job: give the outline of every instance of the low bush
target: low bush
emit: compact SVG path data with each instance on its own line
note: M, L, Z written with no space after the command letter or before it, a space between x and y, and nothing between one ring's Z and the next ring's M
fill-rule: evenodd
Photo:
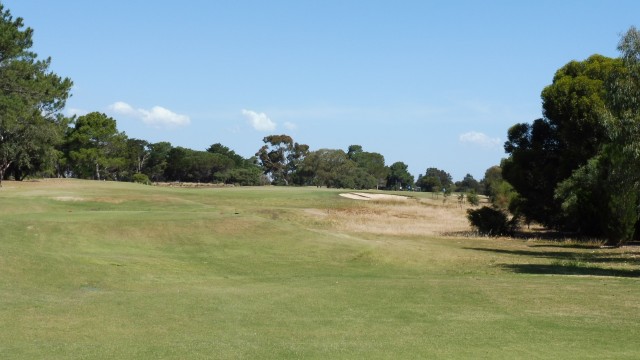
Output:
M146 174L140 173L135 173L132 178L133 182L148 185L152 184L149 178Z
M481 235L490 236L510 236L517 230L518 226L517 218L512 218L510 221L507 214L501 210L494 208L485 206L479 209L467 209L467 217L472 227L476 228Z
M467 193L467 201L473 206L478 206L479 204L479 197L475 190L471 190L471 191Z

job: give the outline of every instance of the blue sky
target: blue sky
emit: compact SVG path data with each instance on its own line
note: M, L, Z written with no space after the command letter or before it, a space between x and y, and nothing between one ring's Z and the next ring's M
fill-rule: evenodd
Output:
M74 81L73 95L67 103L67 113L105 112L117 120L119 130L127 132L127 136L203 150L213 143L221 143L249 158L261 147L264 135L285 133L314 150L322 148L345 149L352 144L362 145L365 150L383 154L388 165L403 160L415 176L434 166L446 170L458 181L468 173L481 180L485 170L505 156L502 146L509 126L541 117L540 91L550 83L556 70L571 60L582 60L594 53L617 57L616 47L620 34L633 25L639 26L640 1L364 1L360 0L286 1L170 1L122 0L100 1L68 0L2 0L3 5L35 31L33 49L42 57L52 56L52 70Z

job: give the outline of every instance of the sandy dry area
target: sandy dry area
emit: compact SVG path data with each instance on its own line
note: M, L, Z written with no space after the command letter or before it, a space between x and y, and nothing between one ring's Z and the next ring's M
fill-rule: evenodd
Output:
M351 199L367 201L372 200L407 200L408 197L396 195L382 194L363 193L359 192L351 192L349 193L344 193L340 194L340 196Z

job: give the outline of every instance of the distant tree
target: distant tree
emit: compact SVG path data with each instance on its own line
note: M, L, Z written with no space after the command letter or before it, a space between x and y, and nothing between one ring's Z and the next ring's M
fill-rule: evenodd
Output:
M309 151L308 145L296 143L291 137L286 135L269 135L262 140L266 144L259 149L256 155L265 174L270 175L274 184L289 185L293 175L297 169L298 165L302 162Z
M493 190L500 182L504 181L502 174L502 168L498 165L494 165L487 169L485 172L484 178L481 180L482 188L482 193L487 196L492 196Z
M58 114L65 105L72 83L68 78L63 79L48 70L52 59L38 60L37 54L29 50L33 44L32 39L33 29L24 27L22 18L14 19L9 11L0 3L0 115L0 178L0 187L10 166L18 181L26 175L40 171L52 172L59 152L55 148L62 140L62 133L67 120Z
M149 146L150 144L145 140L137 139L133 138L129 138L126 142L126 153L125 155L130 174L127 174L131 177L137 173L142 173L145 164L149 157L151 153Z
M328 149L321 149L309 153L301 164L298 170L298 174L303 174L307 179L305 183L309 185L324 186L332 188L369 189L376 187L377 181L365 168L359 167L357 163L349 158L347 153L342 150Z
M222 155L230 159L234 162L234 167L239 168L244 167L248 165L254 165L246 159L239 155L234 151L227 147L219 143L217 143L210 146L206 151L210 153Z
M419 175L418 179L415 184L423 191L432 192L436 193L441 191L443 187L439 177L435 176L431 176Z
M468 192L472 190L476 192L480 190L480 185L478 181L474 179L474 177L470 174L466 174L462 181L457 182L455 183L456 191L463 192Z
M363 152L363 147L360 145L350 145L348 148L347 155L350 160L354 160L355 162L355 158L354 157Z
M387 177L387 187L394 190L406 190L411 188L414 184L414 177L408 171L408 167L405 163L401 162L396 162L389 167L389 173Z
M312 185L320 186L335 187L338 183L337 179L341 172L344 172L344 168L349 165L355 168L355 163L348 159L347 155L342 150L326 149L319 149L308 154L300 165L300 172L305 174Z
M168 156L165 174L168 179L172 181L209 183L215 181L217 176L227 172L234 168L234 162L229 158L220 154L215 154L204 151L198 151L181 147L171 148Z
M262 169L255 165L251 166L247 166L240 168L233 168L229 170L218 173L215 177L218 180L228 184L237 184L243 186L255 186L262 185L261 181Z
M172 148L172 145L168 142L159 142L148 145L149 155L143 165L143 173L147 175L151 180L156 182L165 180L166 178L165 172L167 168L169 155Z
M484 186L484 194L488 196L494 207L503 210L511 209L512 213L517 214L518 216L522 215L517 210L523 206L519 202L518 194L509 183L502 178L502 167L497 165L489 168L485 171L485 176L481 182Z
M108 178L117 180L118 171L125 167L126 161L125 156L127 136L117 130L115 120L102 113L93 112L76 119L74 126L69 132L67 139L70 159L74 174L79 177L99 180Z
M384 156L378 153L372 152L365 152L360 145L351 145L348 150L347 157L356 163L358 167L363 169L371 176L376 179L376 188L386 185L386 178L389 172L389 168L385 164Z
M207 150L207 152L229 159L232 163L231 167L217 172L214 176L214 180L230 184L236 184L244 186L253 186L260 185L260 179L262 171L256 162L256 158L246 159L241 156L229 148L219 143L217 143L210 146Z
M447 191L451 191L454 184L451 175L445 171L433 167L427 169L424 175L420 176L418 182L415 184L419 187L424 191L439 192L445 189L445 193Z

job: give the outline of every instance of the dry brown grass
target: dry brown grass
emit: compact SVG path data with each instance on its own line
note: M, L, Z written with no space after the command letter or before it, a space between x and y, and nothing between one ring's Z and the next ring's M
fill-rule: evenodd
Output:
M472 232L466 217L466 207L461 207L456 203L443 204L442 202L413 199L409 201L372 201L359 203L353 207L328 210L328 217L338 230L348 232L393 235L440 235L452 233Z

